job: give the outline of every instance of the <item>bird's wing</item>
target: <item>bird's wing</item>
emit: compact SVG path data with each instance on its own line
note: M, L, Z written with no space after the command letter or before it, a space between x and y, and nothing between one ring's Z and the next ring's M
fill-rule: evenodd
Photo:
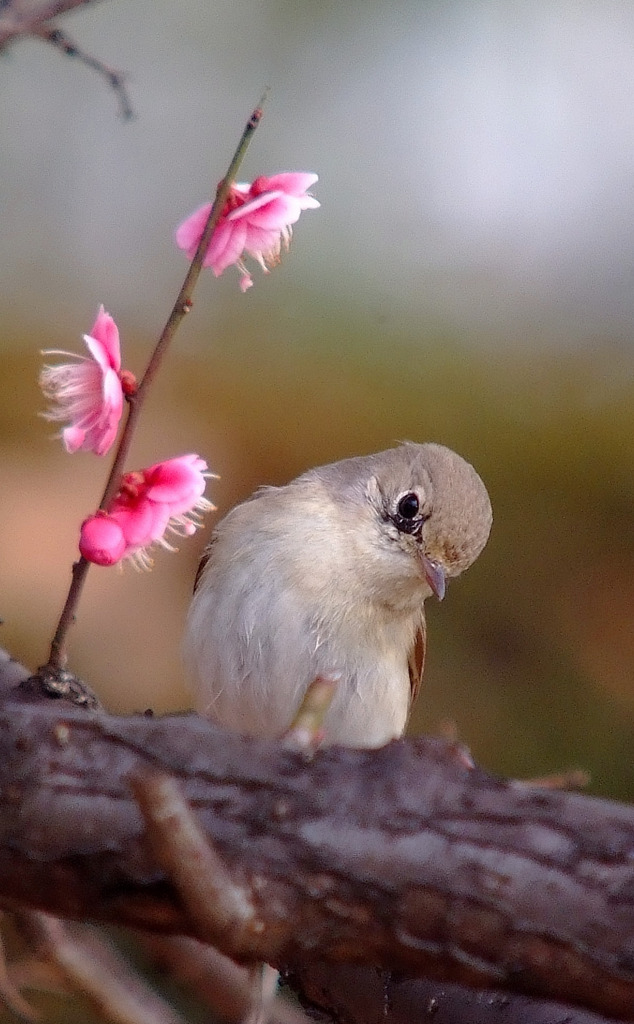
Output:
M213 532L210 540L203 552L196 574L194 583L193 592L195 594L208 564L214 555L214 546L218 539L220 533L233 518L236 514L240 514L246 506L271 493L282 489L280 488L264 486L260 488L240 505L235 506L227 515Z
M409 654L409 672L411 693L410 702L410 710L418 694L421 684L425 660L426 644L426 624L424 612L422 610L420 621L416 633L413 645Z
M204 550L198 566L194 582L193 593L195 594L197 590L203 574L212 555L212 550L216 537L212 536L211 540Z

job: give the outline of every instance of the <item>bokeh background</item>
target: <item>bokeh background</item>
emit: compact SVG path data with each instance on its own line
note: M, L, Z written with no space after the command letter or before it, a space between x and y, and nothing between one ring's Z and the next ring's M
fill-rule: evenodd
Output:
M634 797L634 6L626 0L454 0L318 0L121 0L108 1L64 18L63 26L84 48L126 73L136 118L122 123L114 96L95 74L34 40L18 43L0 61L1 344L0 463L0 642L33 667L42 662L67 589L79 522L96 505L108 464L90 455L67 456L38 412L45 406L36 384L41 348L80 349L102 301L121 327L126 367L140 372L176 295L187 265L171 239L177 222L210 196L265 85L270 87L265 116L242 167L244 179L281 170L315 170L320 211L304 213L282 266L242 296L233 269L218 280L206 273L146 413L129 468L188 451L198 451L221 477L209 489L221 513L261 483L284 482L309 466L389 446L400 438L443 441L474 462L489 487L496 517L490 543L478 563L430 612L427 676L411 729L433 731L450 718L481 765L520 777L577 765L591 770L594 791L622 798ZM178 653L183 620L204 535L159 556L152 574L92 570L72 640L72 665L116 711L180 709L190 704Z

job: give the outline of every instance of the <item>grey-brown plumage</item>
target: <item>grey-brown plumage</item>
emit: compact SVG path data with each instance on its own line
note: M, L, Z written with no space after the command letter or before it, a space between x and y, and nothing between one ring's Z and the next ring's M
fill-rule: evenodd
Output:
M308 684L319 674L340 680L325 723L327 742L373 747L401 734L420 682L425 646L424 599L433 593L442 598L446 579L460 575L477 558L488 538L492 516L488 493L472 465L442 445L405 443L394 449L313 469L283 487L262 489L231 511L219 524L203 560L187 623L184 652L196 688L198 709L230 729L266 736L278 736L287 728Z

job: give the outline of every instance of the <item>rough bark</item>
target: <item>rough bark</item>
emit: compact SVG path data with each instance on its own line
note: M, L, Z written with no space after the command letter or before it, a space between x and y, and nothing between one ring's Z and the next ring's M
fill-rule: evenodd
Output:
M10 695L0 704L0 906L40 908L56 915L122 923L149 930L196 935L171 882L155 864L129 780L140 772L159 771L175 777L235 885L247 891L255 909L252 925L220 950L245 961L262 960L299 971L315 961L367 964L468 985L508 989L570 1002L616 1017L634 1019L634 810L577 794L542 791L468 769L446 744L428 739L396 742L377 752L327 749L310 758L273 744L224 733L194 715L123 718Z
M330 1024L334 1020L339 1024L432 1024L495 1024L614 1024L606 1018L591 1012L552 1002L492 989L474 989L451 983L441 983L428 979L414 979L357 966L313 963L302 968L292 977L293 987L301 991L311 1006L319 1005L326 1013L323 1024Z

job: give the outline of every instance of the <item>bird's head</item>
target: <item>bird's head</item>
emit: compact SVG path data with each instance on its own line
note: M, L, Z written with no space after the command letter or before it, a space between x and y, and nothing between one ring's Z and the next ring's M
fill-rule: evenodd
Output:
M383 551L401 552L424 578L431 592L442 600L447 579L458 576L474 562L486 544L492 523L491 505L485 486L473 467L453 451L439 444L417 444L408 442L377 456L366 485L367 500L374 516Z
M492 523L491 505L485 486L473 467L453 451L439 444L406 442L395 448L370 456L347 459L307 474L305 479L318 477L326 487L338 512L338 520L359 579L374 600L411 606L433 593L442 600L447 579L458 576L473 563L486 544Z

